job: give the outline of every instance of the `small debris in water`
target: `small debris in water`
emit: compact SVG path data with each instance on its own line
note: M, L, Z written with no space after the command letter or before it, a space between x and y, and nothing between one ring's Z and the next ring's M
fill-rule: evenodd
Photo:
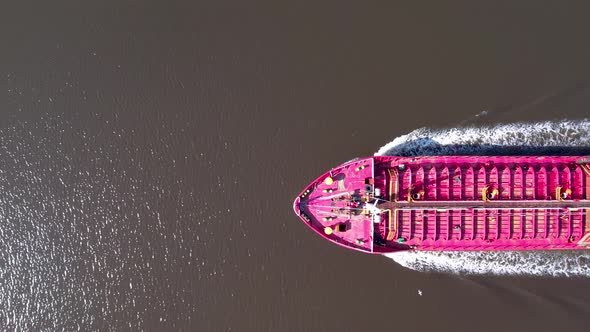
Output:
M423 295L421 294L423 294L421 289L418 289L418 295L421 296Z

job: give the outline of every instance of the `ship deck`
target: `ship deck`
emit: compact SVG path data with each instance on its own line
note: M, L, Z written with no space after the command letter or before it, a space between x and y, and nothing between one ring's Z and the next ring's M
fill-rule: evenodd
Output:
M378 226L385 240L424 250L495 250L578 249L590 240L590 211L589 191L590 168L584 163L576 162L581 158L567 157L457 157L432 158L398 158L378 165L376 172L382 175L376 180L381 183L388 196L378 205L387 215L385 221Z

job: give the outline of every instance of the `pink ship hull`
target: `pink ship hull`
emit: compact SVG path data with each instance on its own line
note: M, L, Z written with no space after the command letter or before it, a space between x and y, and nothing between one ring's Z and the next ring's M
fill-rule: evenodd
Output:
M555 157L510 157L439 156L435 157L372 157L350 161L329 171L311 183L294 201L294 211L304 222L321 236L341 246L369 253L383 253L404 250L459 250L463 251L585 249L590 249L590 158L581 156Z

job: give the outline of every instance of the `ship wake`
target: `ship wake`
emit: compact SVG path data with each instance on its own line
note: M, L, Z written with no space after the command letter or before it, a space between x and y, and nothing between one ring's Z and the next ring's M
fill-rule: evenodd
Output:
M506 124L487 127L466 127L443 129L421 128L395 139L381 148L374 155L399 156L440 155L590 155L590 120L569 121ZM590 276L590 253L576 251L494 252L435 252L417 251L393 253L385 255L404 267L419 271L441 272L459 274L529 275L542 276Z
M529 275L562 277L567 276L590 276L590 254L575 251L527 252L438 252L417 251L409 252L390 253L385 255L404 267L414 270L426 272L440 272L457 274Z

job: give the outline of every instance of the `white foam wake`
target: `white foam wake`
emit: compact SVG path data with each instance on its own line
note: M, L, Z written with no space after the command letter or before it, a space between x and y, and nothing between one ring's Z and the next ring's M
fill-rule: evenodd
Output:
M572 251L545 252L422 252L407 252L391 253L385 255L404 267L419 271L440 272L459 274L483 274L506 275L524 275L547 276L590 276L590 254Z
M399 137L379 149L374 155L401 155L405 156L426 155L442 155L447 154L462 155L472 155L523 154L527 155L543 153L565 155L576 151L582 154L588 154L590 150L590 120L581 120L579 121L569 121L505 124L488 127L464 127L444 129L437 129L421 128Z
M456 155L467 154L471 155L534 154L590 155L590 120L568 121L508 124L489 127L470 127L443 129L420 128L408 134L398 137L381 148L375 155L401 155L405 156L426 155ZM385 255L404 267L419 271L431 271L460 274L530 275L543 276L590 276L590 253L577 251L512 252L400 252Z

